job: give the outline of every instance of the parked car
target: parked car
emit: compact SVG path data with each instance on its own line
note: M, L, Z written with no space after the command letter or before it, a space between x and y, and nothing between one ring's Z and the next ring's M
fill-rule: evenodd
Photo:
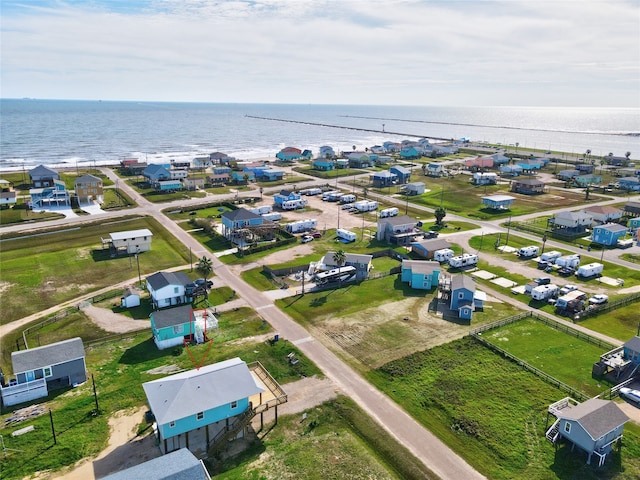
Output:
M438 237L439 233L435 231L431 230L429 230L423 234L423 238L428 239L430 239Z
M548 277L541 277L534 279L534 282L538 284L539 286L544 285L550 284L551 283L551 279Z
M316 238L320 238L322 237L322 233L320 232L314 232L312 235L312 237L318 239Z
M355 207L353 205L352 203L348 203L341 206L342 211L343 210L347 210Z
M310 242L314 240L314 237L311 235L305 235L301 237L301 239L302 243L306 243Z
M546 270L547 268L548 267L553 265L546 261L539 261L537 264L537 268L541 270Z
M564 295L572 291L574 291L578 289L579 288L575 285L569 284L567 285L566 285L560 289L560 294L563 295Z
M593 296L588 300L589 304L595 305L602 304L606 303L608 300L608 296L605 294L598 294Z
M203 286L208 289L212 287L213 285L213 281L209 280L205 280L204 278L201 278L194 280L193 284L197 287L203 287Z
M563 267L559 269L558 272L561 275L566 275L564 276L572 275L575 271L576 270L570 267Z

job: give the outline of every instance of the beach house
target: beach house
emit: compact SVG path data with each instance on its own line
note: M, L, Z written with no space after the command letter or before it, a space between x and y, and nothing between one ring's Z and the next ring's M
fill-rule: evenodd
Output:
M376 239L394 245L408 245L420 232L416 227L417 221L413 218L405 215L400 216L379 218L377 224Z
M302 151L300 149L293 147L285 147L279 151L276 155L277 159L284 162L288 162L300 159L302 155Z
M527 178L523 179L513 180L511 184L511 191L515 193L528 194L526 195L544 193L545 185L543 181L533 178Z
M146 278L146 287L150 294L154 308L160 308L179 305L191 302L191 296L187 291L187 286L192 283L191 279L184 273L180 272L158 272Z
M34 188L39 188L54 187L54 180L60 180L60 175L56 171L42 165L40 165L29 171L29 175L31 183Z
M627 231L627 227L616 223L607 223L609 224L599 225L594 227L592 233L592 242L607 246L613 246L617 244L618 240L626 235Z
M515 198L511 196L498 194L494 195L482 197L482 202L485 207L490 209L497 210L509 210Z
M71 199L70 194L63 181L53 179L50 186L39 188L33 188L29 190L30 200L29 206L34 210L56 207L67 207L71 205Z
M84 347L81 338L77 337L47 345L11 352L11 359L15 380L10 380L7 386L3 386L4 380L0 383L0 392L4 406L10 406L47 396L50 391L83 383L87 379Z
M208 308L202 309L193 309L191 305L183 305L172 308L154 311L149 316L151 323L151 329L153 337L157 347L161 350L173 347L188 342L202 343L208 340L218 326L218 321L212 310Z
M153 234L149 229L137 229L139 230L134 230L115 232L110 233L108 239L102 238L101 239L103 246L109 246L113 254L135 254L151 250L151 246Z
M85 204L90 204L94 202L102 203L104 198L103 191L103 183L100 178L89 174L85 174L75 179L74 184L74 191L80 205Z
M335 252L329 250L319 262L327 269L333 269L337 267L348 266L354 267L356 270L356 280L362 280L367 278L372 267L372 255L364 254L359 254L345 253L345 262L339 266L335 259Z
M415 289L430 290L438 286L438 280L441 269L440 262L421 260L413 260L403 259L401 269L401 281L409 284L410 287Z

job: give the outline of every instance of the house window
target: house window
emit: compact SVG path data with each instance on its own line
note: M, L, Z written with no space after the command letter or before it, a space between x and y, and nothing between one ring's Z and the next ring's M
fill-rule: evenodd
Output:
M34 370L34 373L35 379L40 379L44 378L43 371L42 369L36 369L38 370Z
M175 325L173 328L173 333L176 334L181 334L183 331L183 326L181 325Z
M174 293L177 294L179 293L179 287L174 287Z
M198 420L202 420L204 417L204 412L198 412L196 415L196 419Z
M458 294L458 298L461 299L465 298L464 297L464 293L460 292Z
M238 401L232 401L230 405L231 410L232 409L236 409L238 405L237 402Z
M50 367L45 367L44 369L43 367L44 376L45 378L53 376L52 375L52 368Z
M174 428L175 426L175 421L171 421L169 425L170 428Z
M571 428L571 424L569 422L565 422L565 425L564 430L566 433L570 433Z

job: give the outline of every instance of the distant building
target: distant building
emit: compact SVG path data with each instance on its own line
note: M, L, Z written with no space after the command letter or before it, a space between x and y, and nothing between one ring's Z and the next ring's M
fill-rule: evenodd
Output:
M420 232L416 228L416 219L405 215L400 216L379 218L377 224L376 239L394 245L408 245Z
M622 210L618 208L610 206L603 206L595 205L593 206L586 207L582 210L586 213L592 215L594 221L602 224L616 221L622 219Z
M42 165L40 165L29 171L30 180L34 188L45 188L54 186L54 180L60 180L60 175L56 171Z
M104 198L103 191L103 183L100 178L89 174L85 174L75 179L74 184L74 190L80 204L96 202L102 203Z
M373 187L380 188L391 186L397 182L397 175L388 170L385 170L371 174L372 183Z
M282 161L286 162L300 159L302 155L302 151L300 149L293 147L285 147L276 154L276 158Z
M400 184L407 184L410 180L411 174L411 170L405 167L398 165L396 165L389 168L391 173L397 175L397 182Z
M505 195L492 195L488 196L482 197L482 203L488 208L496 210L509 210L515 198L511 196Z
M525 179L521 179L512 181L511 187L511 191L516 193L529 194L535 194L544 193L545 185L543 181L532 178Z

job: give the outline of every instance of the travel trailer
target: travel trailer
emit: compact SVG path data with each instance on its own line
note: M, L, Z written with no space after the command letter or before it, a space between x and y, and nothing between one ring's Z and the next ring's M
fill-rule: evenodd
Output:
M389 208L381 210L379 216L381 218L397 216L399 212L399 209L395 207L391 207L393 208Z
M351 242L356 240L357 236L355 233L348 230L342 229L337 229L336 232L337 236L341 239Z
M356 268L352 266L344 266L315 274L315 278L317 283L321 284L340 281L345 281L355 276L356 272Z
M363 200L354 203L354 208L361 212L365 212L377 210L378 206L378 202L375 201Z
M531 294L532 299L537 300L545 300L554 297L558 295L559 289L557 285L553 284L549 284L545 285L540 285L532 289Z
M443 262L448 262L454 255L454 251L451 249L446 248L446 249L435 250L433 257L434 260L442 263Z
M518 256L524 258L531 258L537 256L539 252L539 247L535 246L527 246L519 249L517 253Z
M576 276L583 278L588 278L601 275L603 271L604 265L599 263L591 263L579 267L576 272Z
M284 226L286 230L291 233L299 233L307 231L314 229L317 225L317 219L307 219L305 220L301 220L289 223Z
M307 200L303 199L298 199L294 200L283 201L281 206L283 210L293 210L303 208L307 205Z
M448 260L450 267L457 268L476 265L478 262L478 256L473 254L462 254L462 255L452 257Z
M339 201L341 204L345 204L355 202L356 200L356 195L352 194L344 194L339 197Z
M541 254L540 259L541 261L552 262L553 262L558 258L562 256L562 253L558 251L553 250L548 252Z
M576 268L580 265L580 254L573 254L571 255L567 255L559 257L555 260L555 264L561 267Z

